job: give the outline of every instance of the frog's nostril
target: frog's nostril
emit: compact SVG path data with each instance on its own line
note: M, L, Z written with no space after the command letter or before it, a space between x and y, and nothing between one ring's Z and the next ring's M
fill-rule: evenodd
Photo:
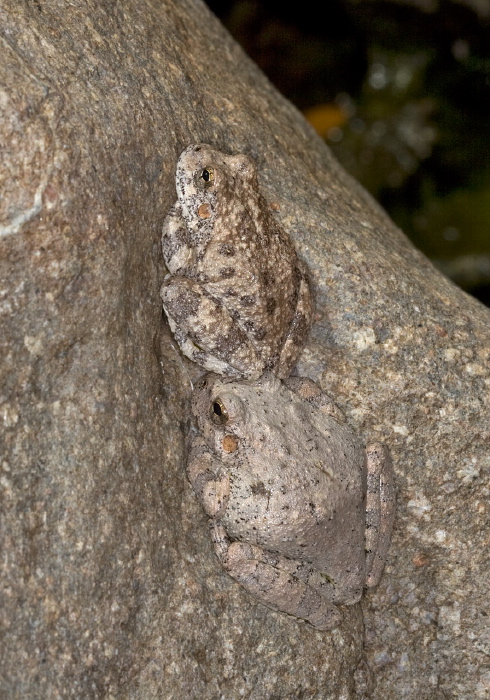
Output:
M230 453L235 452L238 448L239 443L237 438L233 435L225 435L222 441L222 447L225 452Z

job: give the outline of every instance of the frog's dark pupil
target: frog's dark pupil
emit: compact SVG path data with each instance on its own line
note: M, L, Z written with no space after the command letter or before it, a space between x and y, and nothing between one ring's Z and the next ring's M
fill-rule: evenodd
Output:
M213 410L216 415L218 416L222 416L223 414L221 405L217 402L214 402L213 406Z
M210 174L209 170L205 169L202 172L202 178L204 181L205 182L209 182L210 180Z

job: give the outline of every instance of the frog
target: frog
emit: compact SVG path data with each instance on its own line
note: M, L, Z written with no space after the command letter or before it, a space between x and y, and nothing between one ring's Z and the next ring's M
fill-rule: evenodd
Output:
M205 369L222 375L254 380L270 370L282 379L289 375L303 349L312 324L313 302L307 266L298 256L289 237L276 219L259 188L257 166L251 157L244 154L228 155L206 144L193 144L184 149L177 162L176 179L177 200L163 222L162 235L163 258L168 271L160 291L164 310L171 330L184 355Z
M364 446L332 399L310 378L294 376L281 380L270 371L254 381L223 377L214 373L205 374L194 387L191 410L194 427L190 441L186 470L188 479L209 519L214 550L225 571L259 601L268 607L305 621L318 630L333 629L342 623L342 606L353 605L361 599L363 592L379 583L388 554L395 513L395 490L393 466L388 448L378 441Z

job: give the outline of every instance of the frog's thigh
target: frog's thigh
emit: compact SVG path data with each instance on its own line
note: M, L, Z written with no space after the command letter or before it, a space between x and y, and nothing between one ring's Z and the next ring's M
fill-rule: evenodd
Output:
M387 447L379 443L375 443L366 447L367 457L368 485L367 492L366 517L366 569L367 573L366 586L371 587L377 585L381 577L390 543L395 513L395 493L393 467Z
M208 294L199 283L186 277L174 276L164 282L160 292L164 309L168 317L170 326L180 347L185 355L207 369L222 374L236 374L249 378L257 378L263 370L263 366L247 336L236 323L225 306Z
M305 275L300 282L298 301L294 315L292 319L289 331L279 357L277 374L281 378L288 377L290 373L305 345L311 326L313 310L313 304L309 285Z
M301 563L274 556L257 546L236 541L231 543L227 539L222 526L215 524L213 535L217 555L229 574L263 604L307 621L320 630L330 629L340 624L341 613L313 587L291 574L288 569L301 567ZM287 564L285 569L281 568L281 563Z

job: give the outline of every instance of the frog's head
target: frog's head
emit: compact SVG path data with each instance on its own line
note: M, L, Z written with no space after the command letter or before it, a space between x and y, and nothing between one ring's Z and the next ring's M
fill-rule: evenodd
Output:
M273 374L266 374L256 381L239 380L229 377L225 377L209 372L197 383L192 400L192 412L197 421L199 431L209 446L226 463L239 459L241 449L249 444L252 435L260 442L260 434L265 440L270 428L266 420L270 407L270 402L274 403L274 398L281 390L281 383Z
M217 217L229 215L230 208L241 202L240 192L257 192L257 174L254 161L246 155L228 156L206 144L195 144L187 147L179 158L176 171L176 184L178 200L182 208L182 214L190 231L198 236L198 243L209 240Z
M197 421L199 431L203 436L210 447L226 461L239 450L242 430L247 421L247 404L240 396L240 392L236 390L239 383L235 380L212 373L208 373L197 384L193 394L192 403L192 412Z

